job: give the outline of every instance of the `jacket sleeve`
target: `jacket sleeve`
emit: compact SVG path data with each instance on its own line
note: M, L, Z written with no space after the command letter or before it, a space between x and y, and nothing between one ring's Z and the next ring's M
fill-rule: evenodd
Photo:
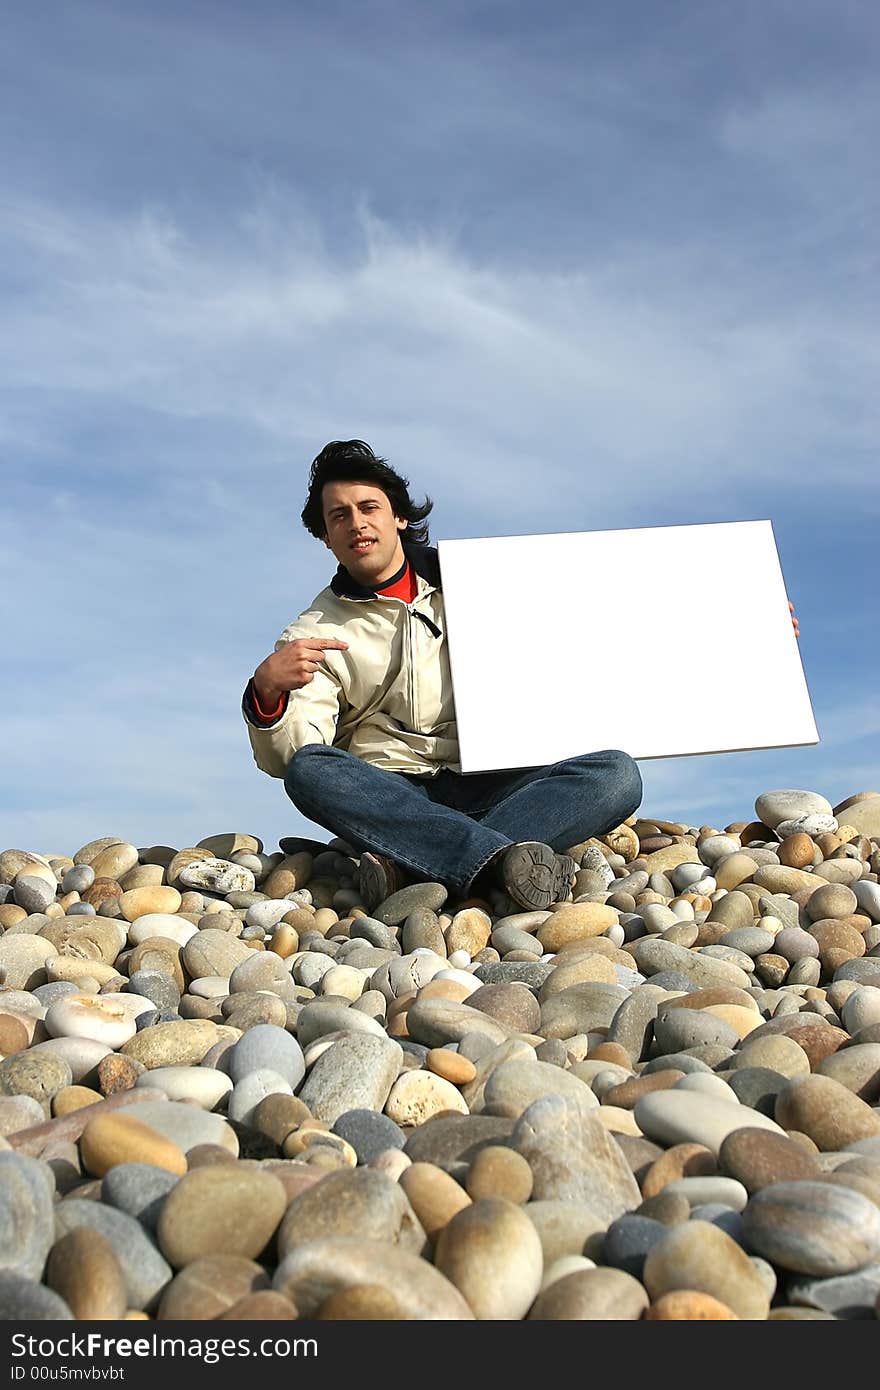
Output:
M272 724L261 720L254 706L250 680L245 690L242 701L242 711L256 764L263 771L273 777L283 778L290 760L299 749L309 744L334 744L337 721L343 702L341 682L330 664L335 653L330 651L327 659L315 673L311 682L299 690L290 692L286 707ZM288 641L300 636L314 635L289 627L275 645L276 652Z

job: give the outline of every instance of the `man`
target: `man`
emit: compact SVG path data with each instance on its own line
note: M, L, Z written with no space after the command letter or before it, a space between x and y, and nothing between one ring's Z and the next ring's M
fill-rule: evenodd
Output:
M607 832L639 807L642 787L637 765L626 753L608 749L537 769L461 775L437 551L428 545L429 498L420 507L410 498L407 482L361 440L328 443L312 464L302 522L334 555L339 564L331 583L284 632L248 683L242 704L257 766L283 780L290 799L304 815L346 840L361 853L359 889L369 910L410 878L440 881L467 897L499 886L524 910L543 908L567 895L576 864L562 851L581 840ZM541 714L530 687L534 678L523 675L524 718Z

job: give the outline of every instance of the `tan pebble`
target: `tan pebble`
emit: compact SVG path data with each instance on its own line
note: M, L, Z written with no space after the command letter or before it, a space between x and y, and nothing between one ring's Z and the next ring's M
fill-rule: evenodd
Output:
M426 1068L456 1086L464 1085L475 1079L477 1071L473 1061L444 1047L429 1049L425 1059Z
M488 945L492 929L492 920L488 913L478 908L473 907L457 912L445 933L446 948L449 955L458 950L464 950L472 957Z
M564 943L600 936L620 920L616 910L603 904L589 902L562 906L536 932L537 939L545 952L556 952Z
M164 913L175 914L181 905L181 894L177 889L169 886L156 885L132 888L124 892L119 900L121 913L127 921L132 922L149 913Z
M384 1108L384 1113L401 1127L415 1127L424 1123L432 1117L445 1111L457 1111L464 1114L469 1114L467 1103L453 1084L432 1072L419 1069L404 1073L394 1082Z
M529 1163L515 1150L499 1145L488 1145L477 1153L469 1168L466 1181L466 1190L473 1201L483 1197L501 1197L515 1203L521 1204L528 1201L533 1189L533 1175Z
M525 1317L539 1291L543 1270L543 1249L537 1230L523 1208L502 1198L481 1198L454 1216L438 1237L435 1253L434 1266L459 1289L479 1320L519 1320Z
M99 1116L87 1123L79 1143L84 1167L96 1177L102 1177L112 1168L120 1164L132 1162L148 1163L179 1175L187 1173L187 1158L179 1147L140 1121L126 1115L115 1112L109 1115Z
M80 896L77 891L73 890L65 894L62 894L57 900L57 904L66 915L69 908L80 901Z
M387 1036L393 1039L407 1039L410 1037L407 1024L407 1011L402 1011L392 1018L389 1018L386 1030Z
M811 837L803 833L797 833L789 836L782 842L777 852L779 857L780 863L787 867L802 869L813 863L815 846Z
M602 1103L597 1110L592 1112L608 1132L612 1133L630 1135L637 1137L642 1136L643 1132L637 1123L632 1110Z
M409 1165L400 1175L398 1180L429 1239L434 1242L441 1232L458 1212L471 1205L471 1198L458 1182L442 1169L433 1164L416 1162Z
M295 928L283 921L275 930L268 944L268 949L283 959L287 958L299 949L299 937Z
M46 1269L46 1284L65 1299L76 1320L116 1320L124 1317L127 1304L126 1280L118 1258L110 1241L99 1232L83 1226L70 1231L55 1243L50 1253Z
M718 1171L715 1157L709 1149L697 1143L680 1143L672 1146L650 1165L641 1183L642 1197L647 1198L655 1196L671 1182L685 1177L714 1175Z
M30 1027L20 1018L7 1014L0 1014L0 1056L8 1056L19 1052L27 1048L33 1035L34 1028ZM33 1019L32 1024L37 1022Z
M100 1102L105 1098L100 1093L88 1087L76 1085L71 1085L57 1092L52 1100L52 1108L53 1116L58 1117L66 1115Z
M703 1011L716 1017L728 1023L737 1033L741 1040L745 1038L763 1023L762 1016L753 1009L727 1004L708 1005Z
M433 998L450 1000L454 1002L463 1002L469 998L472 991L465 985L455 980L441 980L433 979L423 986L418 992L418 997L428 999Z
M215 1315L215 1320L245 1321L250 1320L266 1321L295 1320L298 1316L297 1310L290 1300L274 1290L261 1290L246 1296L235 1303L223 1313Z
M409 1316L401 1308L393 1293L383 1286L372 1284L361 1284L339 1290L324 1300L313 1315L318 1320L405 1320Z
M619 1043L603 1041L589 1051L587 1055L592 1060L599 1060L608 1062L631 1070L632 1066L632 1060L626 1050Z
M6 930L25 920L28 915L25 909L16 904L9 902L0 904L0 927Z
M739 1320L736 1314L728 1306L709 1294L694 1290L677 1290L661 1296L644 1314L645 1320Z

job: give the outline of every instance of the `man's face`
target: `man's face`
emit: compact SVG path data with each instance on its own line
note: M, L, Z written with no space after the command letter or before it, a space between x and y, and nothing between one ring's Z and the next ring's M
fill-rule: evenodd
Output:
M322 490L322 510L326 532L325 543L353 578L366 587L376 588L392 577L403 565L404 559L400 535L407 525L406 520L395 516L387 495L376 485L354 482L326 483Z

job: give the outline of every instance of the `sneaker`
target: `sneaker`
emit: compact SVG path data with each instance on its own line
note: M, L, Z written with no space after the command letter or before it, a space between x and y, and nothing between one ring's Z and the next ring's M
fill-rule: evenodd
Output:
M365 851L360 858L358 880L358 889L364 906L370 913L395 892L406 885L407 880L401 867L387 857Z
M524 910L542 910L559 901L569 887L569 877L562 860L549 846L540 842L521 842L510 847L501 857L499 868L501 882L509 897Z

